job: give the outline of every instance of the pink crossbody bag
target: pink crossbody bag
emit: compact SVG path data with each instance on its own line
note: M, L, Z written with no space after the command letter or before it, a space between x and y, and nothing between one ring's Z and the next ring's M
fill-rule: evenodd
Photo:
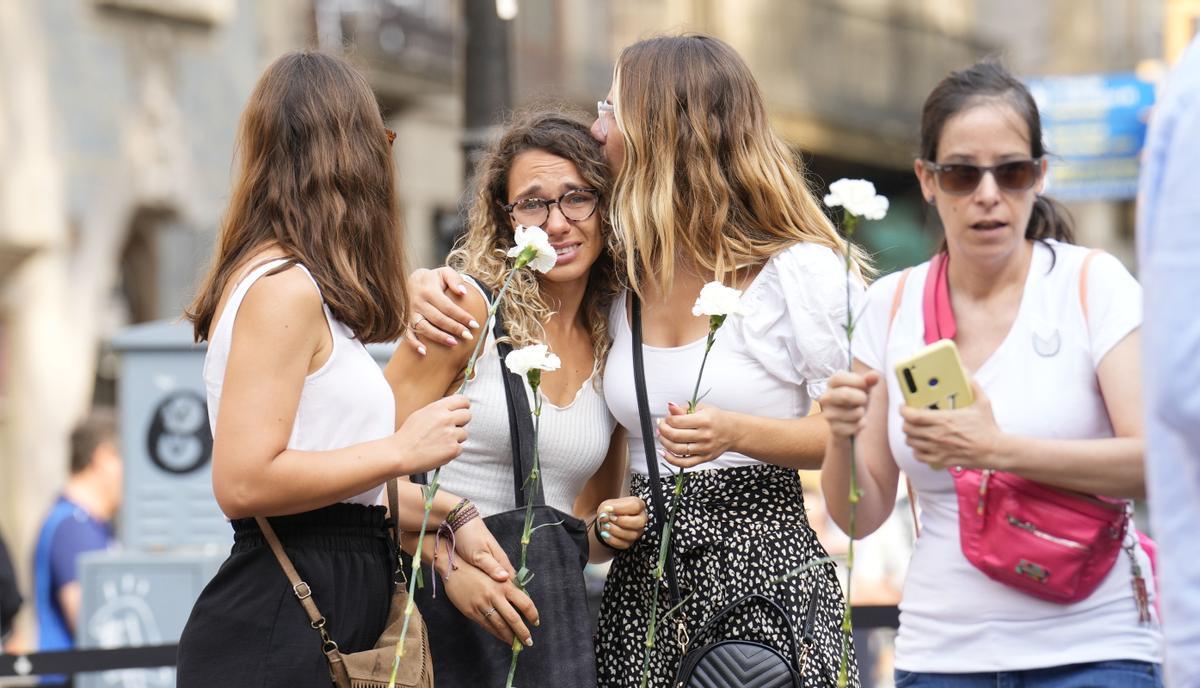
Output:
M1131 508L1126 501L1094 496L1041 484L1010 473L954 467L950 469L958 501L960 542L964 557L990 578L1032 596L1060 604L1069 604L1088 598L1110 572L1123 548L1131 560L1132 583L1140 621L1150 622L1147 588L1131 544L1125 545L1127 532L1131 529ZM931 262L923 292L924 337L926 344L955 336L955 324L949 301L946 255L939 253ZM1093 251L1085 258L1080 275L1080 297L1085 323L1087 319L1086 279L1090 262L1099 251ZM893 299L887 332L898 311L909 270L902 274ZM915 495L908 485L916 524Z

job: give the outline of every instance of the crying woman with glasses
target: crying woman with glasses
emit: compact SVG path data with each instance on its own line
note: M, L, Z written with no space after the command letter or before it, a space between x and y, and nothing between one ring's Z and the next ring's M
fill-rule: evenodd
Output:
M903 591L895 660L897 687L1026 685L1161 686L1162 645L1148 541L1132 525L1130 500L1145 496L1139 331L1142 315L1140 286L1116 258L1073 244L1070 221L1043 192L1047 163L1037 105L1024 85L996 63L985 62L947 76L925 101L921 127L921 158L914 163L923 194L943 225L946 242L932 260L872 284L854 339L854 370L834 375L820 404L832 428L821 476L826 504L836 523L848 530L850 460L856 460L861 490L856 537L868 536L891 514L902 470L920 503L919 535ZM946 338L956 345L975 400L964 408L909 408L902 399L928 376L896 376L896 367L926 345Z
M422 556L434 567L438 594L419 593L418 604L427 623L438 685L500 685L509 670L513 641L524 645L516 669L515 685L596 686L595 665L582 569L585 563L605 561L640 538L648 518L643 500L622 495L626 457L624 436L607 407L600 382L610 341L608 313L619 288L606 213L610 182L603 152L582 119L558 111L542 110L519 115L509 123L478 165L466 231L448 257L448 268L415 274L410 284L422 305L410 321L410 336L397 350L385 371L396 398L397 425L420 406L457 390L478 337L486 340L465 393L474 402L470 435L458 460L443 468L430 519L431 537ZM539 426L540 495L530 488L520 462L529 459L530 437L520 435L520 422L529 420L533 392L520 376L505 378L504 351L542 343L562 361L560 369L542 373L539 393L544 397ZM514 276L497 312L503 330L487 325L487 309L509 274L515 231L521 227L541 227L556 253L556 265L545 274L523 269ZM515 583L524 498L546 505L535 511L535 525L554 524L533 534L528 566L534 575L523 591ZM455 532L475 519L482 519L505 552L467 552Z

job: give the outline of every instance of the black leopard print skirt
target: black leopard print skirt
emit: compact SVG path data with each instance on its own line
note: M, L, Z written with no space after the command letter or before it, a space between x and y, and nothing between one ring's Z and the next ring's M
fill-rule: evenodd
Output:
M763 642L801 664L804 688L836 685L842 650L841 622L845 605L833 564L820 565L781 583L770 580L827 555L808 523L797 471L766 465L690 471L670 548L684 603L681 610L660 624L650 658L650 687L672 687L681 661L678 624L681 619L688 638L704 643L733 638ZM605 587L596 644L600 688L634 688L639 686L645 651L645 639L660 541L652 518L646 535L614 560ZM811 594L819 596L812 634L815 645L802 663L798 661L781 620L760 605L746 605L703 638L695 637L708 619L731 602L752 591L772 597L789 615L798 636L804 627ZM648 478L634 474L631 490L650 504ZM849 659L849 686L860 686L852 644ZM659 596L659 617L670 607L665 581ZM663 492L669 501L674 477L663 478Z

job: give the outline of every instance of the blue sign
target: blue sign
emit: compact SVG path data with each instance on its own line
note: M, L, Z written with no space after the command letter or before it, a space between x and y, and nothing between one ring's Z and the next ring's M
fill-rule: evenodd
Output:
M1040 110L1046 143L1051 153L1046 193L1061 200L1116 200L1133 199L1136 195L1140 153L1145 139L1150 110L1154 102L1154 85L1130 73L1052 77L1028 80L1028 85Z

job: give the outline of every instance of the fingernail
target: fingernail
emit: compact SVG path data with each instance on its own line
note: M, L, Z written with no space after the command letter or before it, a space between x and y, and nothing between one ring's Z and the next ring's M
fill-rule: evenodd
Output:
M532 622L535 627L540 627L540 617Z
M469 331L464 329L461 334L462 337L467 340L472 340L473 336Z
M470 328L474 329L478 329L480 327L476 320L471 320L469 323Z
M614 507L610 505L606 505L603 509L604 512L611 513L614 509Z
M611 523L607 522L601 525L602 532L603 531L608 531L611 527ZM605 535L608 533L604 533Z
M609 516L607 509L604 509L598 516L598 518L602 520L606 520Z
M425 356L427 353L426 347L422 346L418 346L418 352L421 356Z
M446 341L449 346L454 346L457 344L457 340L452 337L448 337L447 336Z
M533 646L533 642L532 637L529 637L525 639L524 643L527 647L531 647Z
M467 288L463 285L459 285L454 289L460 294L465 295L467 292Z
M610 533L606 531L602 531L601 533L601 537L607 540L611 538L611 534Z

